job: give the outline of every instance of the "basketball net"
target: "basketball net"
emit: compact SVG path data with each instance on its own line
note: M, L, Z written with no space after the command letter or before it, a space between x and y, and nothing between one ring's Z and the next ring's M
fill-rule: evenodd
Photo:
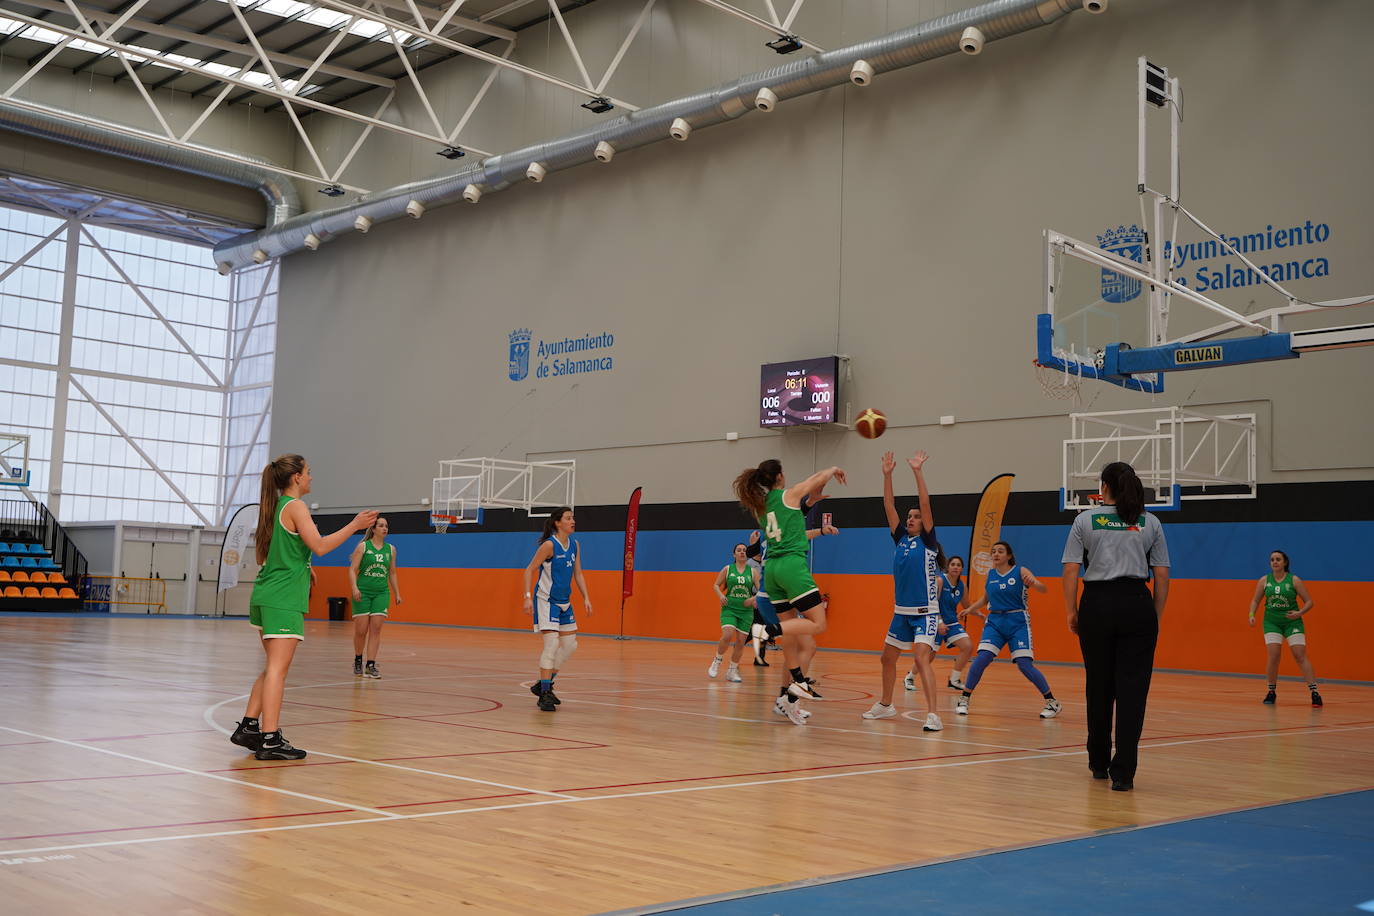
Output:
M449 525L449 516L443 515L432 515L431 518L432 523L435 528L437 533L444 534L447 532Z
M1069 369L1061 371L1041 365L1037 359L1032 359L1036 376L1045 397L1057 400L1071 400L1076 404L1081 404L1081 388L1083 379L1081 365L1077 360L1066 360Z

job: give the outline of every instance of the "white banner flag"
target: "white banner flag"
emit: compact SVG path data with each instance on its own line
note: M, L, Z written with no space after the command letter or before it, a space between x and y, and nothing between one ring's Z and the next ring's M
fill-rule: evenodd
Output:
M238 585L240 568L244 564L245 553L253 539L258 519L258 505L245 505L236 511L227 528L222 549L218 585L218 591L223 592Z

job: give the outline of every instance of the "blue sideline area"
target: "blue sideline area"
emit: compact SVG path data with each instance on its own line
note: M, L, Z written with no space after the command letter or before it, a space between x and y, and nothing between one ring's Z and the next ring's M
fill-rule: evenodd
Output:
M822 884L697 905L689 902L652 911L699 916L830 916L834 914L1109 913L1113 916L1249 914L1356 913L1374 909L1374 791L1365 791L1126 831ZM824 841L814 850L823 862Z
M1374 541L1374 522L1201 523L1171 526L1164 517L1175 579L1257 579L1268 571L1267 558L1270 550L1281 546L1290 552L1294 571L1308 581L1374 581L1374 564L1350 562L1351 545ZM537 545L537 534L524 532L473 532L460 535L406 534L391 536L401 568L516 569L528 563ZM730 560L733 544L747 539L748 529L733 530L639 531L635 568L642 571L671 571L716 572ZM835 574L890 575L893 540L884 528L842 529L841 535L814 540L813 569L816 575ZM1067 520L1063 526L1002 526L1002 537L1013 544L1019 563L1042 575L1060 575L1062 551L1068 530ZM583 555L583 567L589 570L619 570L624 538L620 532L577 532ZM937 531L949 554L967 553L970 528L946 525ZM358 540L351 537L344 545L314 562L318 567L345 566Z

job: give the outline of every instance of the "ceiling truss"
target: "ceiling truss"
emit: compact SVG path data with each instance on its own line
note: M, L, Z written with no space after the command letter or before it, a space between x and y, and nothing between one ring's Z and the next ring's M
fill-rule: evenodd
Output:
M0 101L242 164L251 160L196 140L215 111L247 101L284 114L304 152L307 163L294 169L271 165L268 170L317 185L326 193L369 191L346 178L349 167L376 131L404 136L450 158L492 155L469 140L464 131L503 70L567 93L570 103L595 111L638 111L639 104L607 93L607 88L656 7L695 1L780 41L817 51L822 49L790 31L806 0L763 0L766 17L720 0L636 0L640 8L604 70L595 76L565 13L592 0L519 0L494 7L493 0L28 0L8 0L0 14L0 45L28 42L35 49L18 75L0 80ZM93 115L74 118L25 96L24 88L47 68L107 73L115 82L129 81L151 115L148 127L110 123ZM490 68L459 116L444 119L422 71L459 55ZM520 31L542 22L558 30L576 73L558 74L530 67L514 58ZM348 121L352 144L332 154L319 146L319 117ZM420 110L402 119L395 105L399 90L412 91ZM168 86L185 92L196 104L188 115L183 94L178 101L159 91ZM376 99L353 100L368 92Z

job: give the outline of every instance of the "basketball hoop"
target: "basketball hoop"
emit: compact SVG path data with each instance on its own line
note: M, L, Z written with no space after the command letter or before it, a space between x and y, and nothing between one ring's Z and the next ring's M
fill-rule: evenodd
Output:
M1044 366L1036 359L1032 359L1037 379L1045 396L1057 400L1072 400L1076 403L1080 402L1081 388L1083 379L1081 364L1075 360L1065 360L1070 368L1062 371ZM1074 366L1078 367L1078 371L1073 371Z
M438 534L446 534L450 523L454 520L452 516L440 514L433 514L431 517L431 522Z
M1088 494L1087 499L1090 505L1094 507L1101 507L1104 502L1104 497L1099 492L1094 494Z

